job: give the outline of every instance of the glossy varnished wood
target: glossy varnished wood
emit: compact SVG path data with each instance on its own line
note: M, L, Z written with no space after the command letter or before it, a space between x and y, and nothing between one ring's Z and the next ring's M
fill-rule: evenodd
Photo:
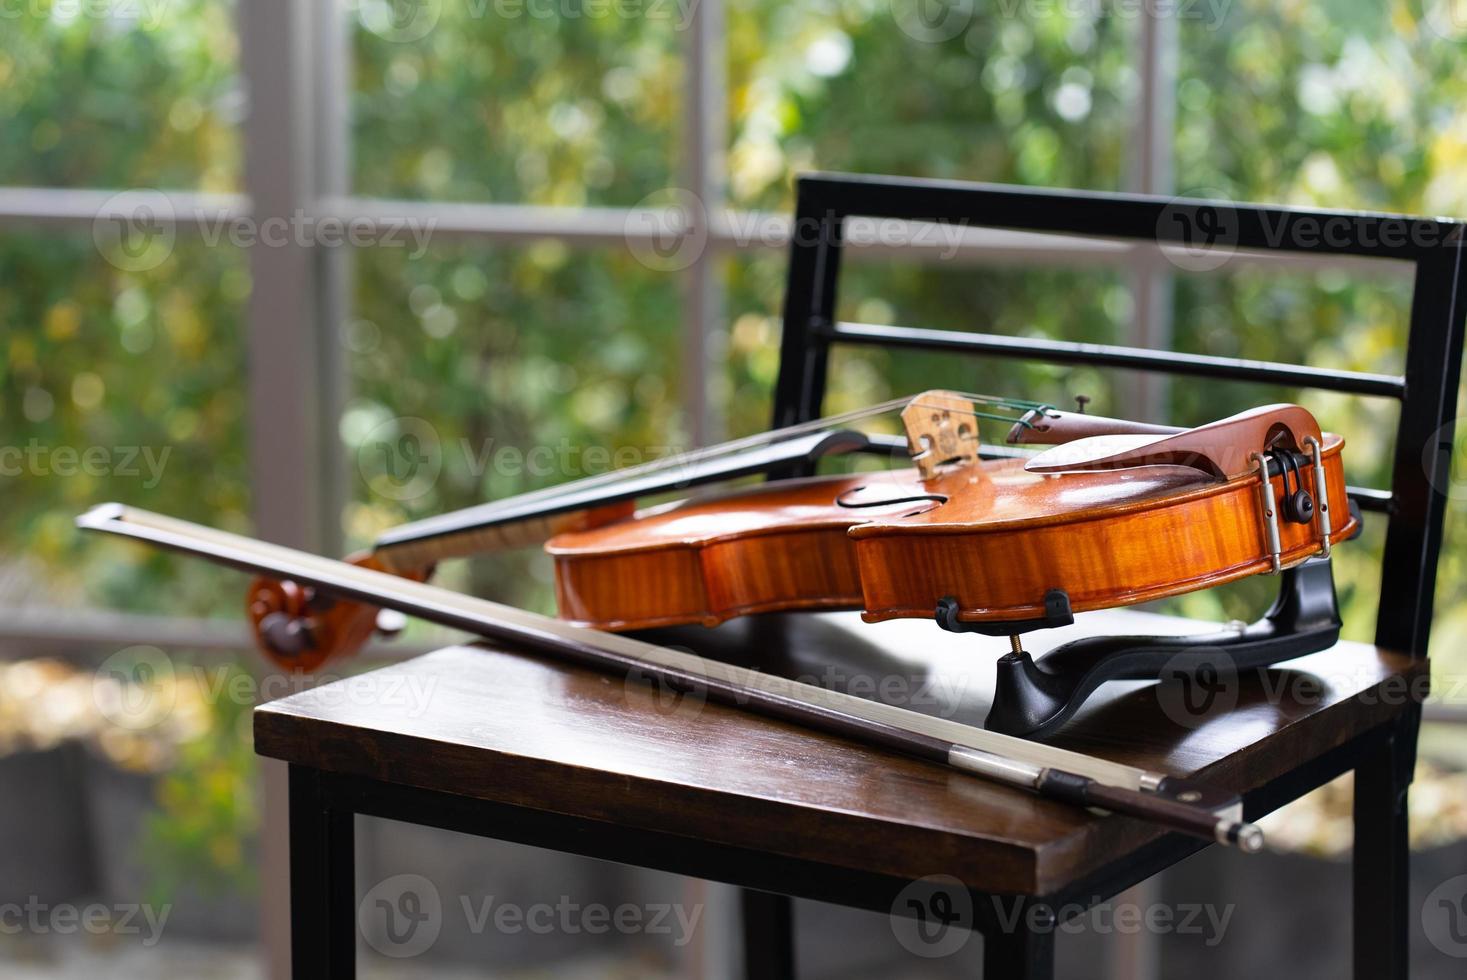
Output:
M1114 608L1226 583L1270 568L1259 478L1251 473L1225 481L1184 465L1151 465L1106 472L1044 474L1027 471L1019 459L950 468L925 481L912 469L796 480L659 508L593 529L558 535L546 545L555 560L559 613L571 621L616 630L695 622L711 625L749 613L802 609L861 609L868 621L930 617L941 599L953 597L963 621L1025 620L1041 614L1047 592L1063 588L1077 611ZM1355 531L1347 507L1339 437L1328 436L1324 454L1335 541ZM1283 565L1301 562L1319 549L1319 526L1279 521ZM1319 499L1311 467L1299 479ZM1273 477L1275 499L1284 497L1284 478Z
M1017 893L1049 893L1159 833L1138 821L1081 812L919 762L688 698L673 699L639 683L484 647L457 647L372 672L370 681L341 682L265 705L256 714L256 746L261 753L309 767L897 877L952 873L978 890ZM1205 771L1210 780L1246 791L1390 718L1406 705L1406 681L1424 675L1424 666L1359 644L1344 644L1267 674L1281 686L1244 684L1235 710L1186 727L1169 718L1146 685L1116 684L1096 697L1055 741L1060 745L1176 774ZM943 633L931 624L900 621L867 626L849 614L751 618L711 631L663 633L664 642L697 640L701 652L741 656L754 666L907 703L913 708L978 724L986 710L997 640ZM1091 616L1049 638L1053 642L1096 631L1170 631L1199 625L1118 611Z

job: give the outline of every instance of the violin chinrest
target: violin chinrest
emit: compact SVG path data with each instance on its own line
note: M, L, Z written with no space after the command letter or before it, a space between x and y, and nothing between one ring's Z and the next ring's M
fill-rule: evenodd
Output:
M1322 434L1313 416L1299 405L1277 404L1252 409L1228 418L1174 434L1118 434L1087 437L1059 445L1028 460L1024 469L1037 473L1060 473L1117 469L1162 464L1192 467L1222 480L1234 479L1257 469L1252 457L1281 445L1298 452L1306 452L1308 438L1322 443Z

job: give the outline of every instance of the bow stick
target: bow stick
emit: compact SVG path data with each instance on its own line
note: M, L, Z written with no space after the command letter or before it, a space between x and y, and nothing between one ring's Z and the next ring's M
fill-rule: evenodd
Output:
M313 585L322 590L604 670L650 676L678 689L705 691L708 699L924 759L1051 799L1139 817L1177 831L1256 852L1263 846L1262 831L1241 819L1240 802L1204 784L1139 769L723 663L616 634L601 633L513 607L118 504L104 504L76 518L79 527L135 538L247 571Z

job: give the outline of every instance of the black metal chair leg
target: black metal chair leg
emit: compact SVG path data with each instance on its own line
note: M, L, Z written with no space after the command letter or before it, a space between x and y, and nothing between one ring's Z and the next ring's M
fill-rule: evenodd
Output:
M1407 793L1414 769L1416 737L1420 719L1420 708L1407 711L1384 734L1355 771L1353 885L1353 925L1354 975L1358 980L1407 980L1410 919Z
M1036 922L1043 927L1043 920L1025 915L1011 927L983 934L984 952L983 980L1053 980L1055 969L1055 931L1054 927L1033 928Z
M741 889L745 975L750 980L794 980L795 972L792 899L787 896L748 889Z
M290 880L292 975L298 980L348 980L355 977L356 913L354 870L354 813L330 808L320 786L320 773L312 769L291 765L289 784Z

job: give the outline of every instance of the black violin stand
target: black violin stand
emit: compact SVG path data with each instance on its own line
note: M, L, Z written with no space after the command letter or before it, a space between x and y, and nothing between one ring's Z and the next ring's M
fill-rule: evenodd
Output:
M1011 637L1014 649L998 660L993 704L984 724L988 730L1025 737L1041 737L1060 727L1105 682L1116 680L1158 680L1164 683L1192 682L1212 690L1243 673L1332 647L1337 641L1341 624L1329 557L1315 557L1279 573L1281 591L1271 609L1258 621L1205 634L1178 636L1094 636L1062 644L1036 661L1021 645L1019 636L1035 630L1069 625L1074 621L1069 596L1061 589L1046 594L1044 617L1020 622L974 623L957 621L955 601L943 599L936 612L937 623L948 631Z

